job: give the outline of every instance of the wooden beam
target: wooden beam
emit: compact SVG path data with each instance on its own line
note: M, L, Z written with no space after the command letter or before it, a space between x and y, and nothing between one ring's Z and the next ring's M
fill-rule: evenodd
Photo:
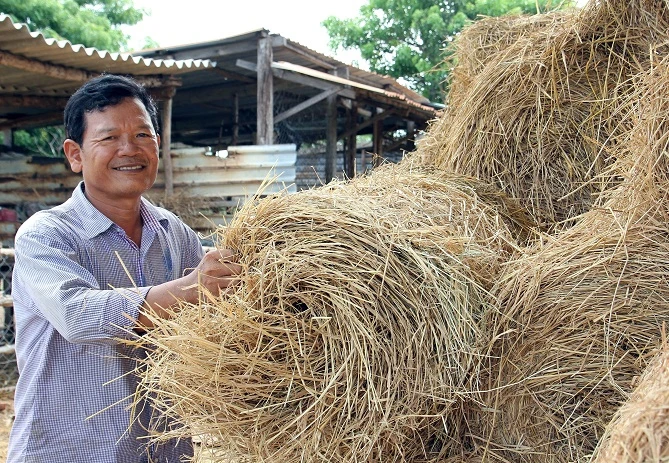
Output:
M216 67L210 70L228 79L239 82L248 83L253 83L254 79L239 73L230 72L230 71L223 69L219 67Z
M13 144L13 133L12 129L5 129L2 131L3 139L3 146L12 148Z
M355 128L357 121L357 106L356 102L352 102L352 106L350 110L347 111L348 118L347 119L347 124L351 133L346 139L346 151L344 160L346 176L349 178L353 178L356 174L356 164L357 138Z
M81 82L85 82L100 75L102 73L86 71L82 69L52 64L34 59L28 58L5 51L0 50L0 65L35 73L66 81ZM146 87L160 87L165 85L169 81L178 82L178 79L171 76L167 79L156 77L133 76L133 78Z
M99 75L99 73L94 73L80 69L52 64L37 60L28 58L5 51L0 50L0 65L48 76L67 81L84 82Z
M274 118L274 122L277 123L286 119L308 108L330 96L335 94L339 91L336 89L331 89L325 91L306 100L279 114Z
M270 41L266 45L272 48L271 38L264 34L260 37L257 44L254 40L228 44L218 47L214 55L209 55L213 59L238 55L243 55L254 52L260 47L260 41L266 39Z
M269 36L267 30L259 30L249 34L244 34L244 37L240 39L225 40L224 43L217 43L204 47L197 45L183 47L179 50L163 50L157 53L147 53L155 59L171 59L175 60L194 59L210 59L217 62L217 58L223 58L238 55L242 55L255 52L257 48L257 39L264 37L270 37L272 47L285 46L285 39L280 36Z
M237 145L239 138L239 97L236 92L233 97L233 120L232 139L231 143L233 146Z
M325 90L336 88L340 90L340 96L347 98L354 99L356 98L356 93L345 86L337 83L328 82L315 78L284 70L272 68L272 73L274 77L303 85ZM235 62L237 66L257 73L257 67L254 63L239 59Z
M330 63L324 60L320 57L310 52L292 44L290 42L286 42L284 46L288 49L300 55L305 59L318 66L325 69L334 70L337 66Z
M337 95L332 95L327 98L327 113L326 118L327 122L326 135L326 148L325 171L325 180L327 184L335 177L336 165L337 143Z
M417 118L424 121L431 120L437 117L440 112L434 108L410 101L405 98L400 98L374 92L370 92L363 89L357 89L358 100L365 99L373 103L377 106L382 106L395 108L398 113L400 109L404 112L404 117L408 118L412 116L414 120Z
M53 112L10 119L0 122L0 130L11 129L20 129L38 127L43 126L63 124L63 111L56 111L58 112Z
M345 138L349 136L353 133L358 133L363 129L375 123L381 119L384 119L396 113L395 109L389 109L391 110L386 110L376 114L376 115L362 123L355 126L354 128L346 130L343 134L340 135L340 138Z
M273 141L274 124L273 117L273 77L271 65L273 58L273 53L271 43L271 39L267 37L258 39L257 54L257 140L256 144L261 145L271 145Z
M357 110L357 114L365 118L371 118L374 114L370 111L359 107L359 106L356 101ZM345 107L350 110L352 107L352 102L357 100L342 99L341 103Z
M409 144L412 140L412 136L408 135L407 135L395 141L390 145L389 145L384 149L389 152L390 152L394 151L400 147L405 144Z
M0 106L48 109L64 109L68 99L67 97L29 96L31 95L2 95L0 98Z
M162 132L161 139L163 163L165 183L165 196L168 198L173 195L173 169L171 155L171 150L172 112L172 100L176 91L173 87L172 92L172 96L163 101L162 116Z
M373 164L376 168L381 165L384 159L383 154L383 140L382 121L379 119L374 122L373 133L373 148L374 156Z
M411 152L415 150L416 127L415 121L411 120L406 120L406 130L408 141L407 151Z

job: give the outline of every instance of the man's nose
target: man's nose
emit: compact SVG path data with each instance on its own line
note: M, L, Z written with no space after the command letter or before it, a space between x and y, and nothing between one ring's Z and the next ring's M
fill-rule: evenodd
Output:
M139 146L135 137L129 136L124 136L119 138L119 145L117 150L119 154L124 155L135 155L139 150Z

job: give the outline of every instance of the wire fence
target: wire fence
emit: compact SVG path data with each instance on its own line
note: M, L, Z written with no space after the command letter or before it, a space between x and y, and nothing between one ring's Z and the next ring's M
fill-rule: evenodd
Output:
M14 249L4 248L0 250L0 307L3 311L0 315L0 387L5 388L15 386L18 376L14 344L15 336L13 302L11 295L11 282L14 263Z

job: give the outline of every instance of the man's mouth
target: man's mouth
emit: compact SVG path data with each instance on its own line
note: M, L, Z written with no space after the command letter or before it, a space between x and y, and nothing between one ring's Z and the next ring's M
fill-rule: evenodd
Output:
M131 171L140 170L144 168L144 166L138 165L136 166L126 166L118 167L114 168L114 170L123 171Z

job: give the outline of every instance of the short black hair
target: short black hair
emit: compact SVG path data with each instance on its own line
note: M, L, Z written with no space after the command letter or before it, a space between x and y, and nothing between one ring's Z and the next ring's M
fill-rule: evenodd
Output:
M159 128L156 104L143 86L133 79L125 76L109 74L104 74L88 81L69 98L64 111L64 121L66 137L81 145L83 141L83 135L85 131L85 114L95 111L100 111L107 107L119 104L126 98L136 98L140 100L149 114L155 133L159 135Z

